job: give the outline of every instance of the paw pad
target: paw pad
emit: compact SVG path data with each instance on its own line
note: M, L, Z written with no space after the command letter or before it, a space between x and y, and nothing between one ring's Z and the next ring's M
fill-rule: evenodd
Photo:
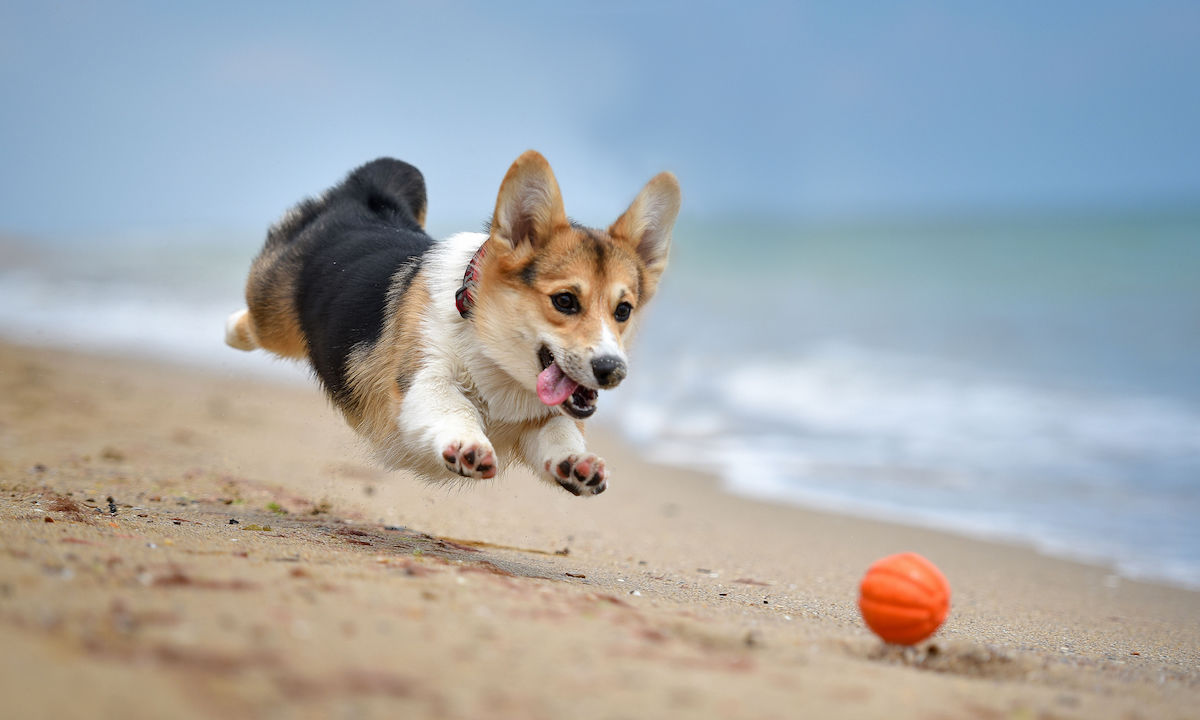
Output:
M594 455L570 456L557 462L548 459L543 467L561 487L577 496L599 494L607 488L607 479L604 461Z
M476 479L486 479L495 478L497 471L497 465L494 453L491 448L475 443L463 443L455 441L444 447L441 453L442 459L449 470L461 476Z

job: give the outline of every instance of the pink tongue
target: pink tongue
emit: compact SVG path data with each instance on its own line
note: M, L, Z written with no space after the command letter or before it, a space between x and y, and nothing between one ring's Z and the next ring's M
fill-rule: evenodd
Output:
M552 363L537 376L537 393L541 402L548 406L556 406L565 401L577 388L578 384L565 375L556 363Z

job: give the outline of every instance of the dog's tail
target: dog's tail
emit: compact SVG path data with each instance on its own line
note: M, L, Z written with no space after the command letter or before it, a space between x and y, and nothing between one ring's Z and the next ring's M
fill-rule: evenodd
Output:
M427 204L425 184L422 173L409 163L387 157L374 160L352 171L343 182L331 189L318 199L307 199L298 204L268 231L266 248L288 243L297 237L335 200L350 199L357 206L384 222L420 231L424 228Z
M411 164L391 158L379 158L359 168L351 173L344 185L347 191L354 192L372 213L384 219L403 224L415 223L417 229L424 229L427 202L425 182L420 171Z

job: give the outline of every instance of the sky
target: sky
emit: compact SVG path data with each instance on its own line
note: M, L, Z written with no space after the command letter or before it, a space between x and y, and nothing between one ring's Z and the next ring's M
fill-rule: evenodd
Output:
M110 2L6 0L0 10L0 232L45 238L147 232L260 231L300 198L318 193L364 161L386 154L414 162L427 175L431 228L474 229L490 215L499 182L511 161L527 147L543 151L558 175L570 215L591 225L611 223L649 177L666 168L677 172L684 191L684 216L695 219L754 215L806 219L1200 205L1200 3L1145 0L1129 2L712 2L708 0L580 2Z

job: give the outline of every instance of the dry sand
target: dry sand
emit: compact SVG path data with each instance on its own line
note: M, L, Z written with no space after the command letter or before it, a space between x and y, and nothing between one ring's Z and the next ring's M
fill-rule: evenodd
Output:
M520 472L472 486L431 486L374 468L318 391L149 363L0 345L0 683L5 717L138 717L753 718L1180 718L1200 716L1200 594L1117 579L1104 569L1051 559L1030 551L921 530L763 504L728 496L708 477L649 465L609 437L592 439L613 473L609 491L594 499L575 498ZM932 640L908 651L885 646L862 626L855 605L857 581L871 560L902 550L920 551L943 569L955 590L950 620Z

